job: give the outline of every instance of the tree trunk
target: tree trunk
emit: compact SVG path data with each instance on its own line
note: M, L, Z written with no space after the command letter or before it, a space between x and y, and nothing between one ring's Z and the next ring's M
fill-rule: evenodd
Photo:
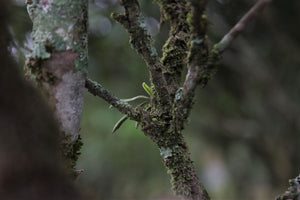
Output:
M159 146L160 151L163 158L163 161L168 173L171 177L172 190L174 191L176 195L183 197L187 200L209 200L210 198L205 188L200 181L196 173L195 168L191 159L187 144L185 142L182 133L177 133L175 131L171 132L167 132L162 135L168 136L164 142L164 146L165 145L170 147ZM160 144L160 141L155 141L156 144ZM169 139L171 134L172 138L176 140Z
M61 143L61 148L67 167L73 170L77 160L81 144L79 134L83 103L85 76L87 69L87 8L88 0L69 1L63 0L32 0L26 2L29 15L33 23L32 37L33 41L32 49L31 53L27 55L27 60L26 64L27 70L27 76L34 78L38 86L44 93L55 112L57 120L60 126L60 130L62 138Z
M43 100L41 95L27 82L23 80L13 59L8 51L10 40L8 27L9 7L10 1L0 1L0 60L1 64L0 69L0 165L0 199L5 200L21 200L56 199L72 200L87 199L82 196L80 191L74 187L73 183L65 173L58 151L58 135L59 131L54 119L53 114Z

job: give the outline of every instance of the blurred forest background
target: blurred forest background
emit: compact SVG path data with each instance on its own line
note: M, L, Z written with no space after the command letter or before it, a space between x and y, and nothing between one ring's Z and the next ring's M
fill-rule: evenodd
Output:
M298 175L300 167L300 108L300 36L299 32L300 8L300 1L291 1L273 0L272 4L253 22L224 55L223 61L216 75L205 88L197 90L197 98L189 124L184 132L187 138L191 153L200 177L212 198L216 200L228 200L249 199L261 200L272 199L285 191L288 185L288 179ZM109 109L109 105L100 99L86 93L81 133L84 144L77 168L86 170L78 177L77 183L95 193L103 200L125 200L158 199L171 194L169 180L156 147L139 129L135 129L135 122L127 121L115 134L111 134L112 127L122 116L115 110ZM117 0L91 0L89 11L89 76L121 98L128 98L146 93L141 86L143 82L148 82L148 73L145 64L131 48L128 42L128 35L124 29L110 18L111 12L118 12L122 10ZM211 0L207 12L211 23L209 35L213 46L243 15L257 0ZM11 29L15 38L11 50L23 71L24 54L30 45L31 22L27 14L23 0L14 0ZM168 27L166 23L159 28L160 15L158 6L150 0L140 0L149 31L154 37L156 47L160 50L168 34Z

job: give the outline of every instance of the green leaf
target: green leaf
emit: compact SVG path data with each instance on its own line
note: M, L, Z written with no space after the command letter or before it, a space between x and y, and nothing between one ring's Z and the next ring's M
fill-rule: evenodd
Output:
M143 81L142 86L144 89L149 95L149 96L153 97L154 96L153 93L152 89L144 82Z
M128 118L128 116L126 115L122 117L115 125L112 131L112 133L115 133L121 126Z

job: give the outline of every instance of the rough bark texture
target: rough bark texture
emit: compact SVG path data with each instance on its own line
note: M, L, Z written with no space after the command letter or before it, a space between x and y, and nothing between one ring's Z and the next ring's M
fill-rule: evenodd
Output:
M59 154L59 146L58 142L59 134L59 130L51 110L43 100L42 96L27 82L23 80L13 59L7 49L10 39L8 32L8 25L9 1L0 0L0 60L1 64L0 69L0 163L0 199L7 200L30 200L51 199L66 200L70 199L74 200L83 199L81 195L69 179L64 170Z
M180 86L181 81L182 71L186 65L186 59L188 51L188 43L190 36L190 28L187 22L187 16L189 12L189 7L187 1L175 1L157 0L160 6L161 14L161 23L167 22L170 23L170 27L169 36L163 47L163 56L161 60L163 64L163 73L166 80L169 86L170 95L174 98L176 92Z
M299 200L300 198L300 175L296 177L297 178L291 179L289 180L289 184L290 186L287 191L283 194L277 197L276 200Z
M79 134L83 103L84 92L85 74L87 70L87 0L70 1L66 0L45 0L41 1L37 0L27 1L27 7L29 15L33 23L32 37L33 41L32 52L27 55L27 59L26 66L28 71L27 75L35 78L39 88L44 92L56 114L57 121L59 121L62 138L61 149L67 165L70 168L74 168L78 156L81 143Z
M188 21L196 12L192 12L194 5L190 5L189 1L179 1L159 0L158 2L161 7L161 12L163 17L162 21L170 23L170 29L169 38L166 42L163 48L163 56L160 60L155 49L151 44L152 40L145 27L139 4L137 0L124 0L120 2L125 8L125 14L112 14L113 18L124 26L127 30L130 36L130 41L133 47L144 59L149 69L151 77L150 78L152 89L147 89L150 96L150 103L142 107L137 107L135 111L139 117L135 119L141 126L142 130L159 148L166 168L171 177L172 188L176 195L180 196L185 199L202 200L208 200L209 196L197 176L184 138L181 132L188 117L193 101L193 97L194 91L198 82L198 73L194 74L193 73L198 65L205 65L208 58L208 50L205 42L206 26L206 19L202 17L206 2L200 1L200 19L201 24L196 26L196 22L192 24ZM120 107L115 98L106 98L108 93L102 87L91 81L87 81L86 87L95 95L97 95L105 100L115 107L121 112L125 114L124 109ZM183 88L180 87L182 72L187 65L186 58L192 48L191 58L189 62L192 70L189 74L195 79L187 81ZM185 86L194 81L193 85L191 89ZM196 54L200 47L202 48L200 54ZM199 59L204 62L200 63L196 63ZM195 44L199 46L199 48L194 48ZM185 93L186 89L190 90ZM130 113L135 109L131 109Z
M225 50L222 45L222 41L209 50L206 33L208 25L208 20L204 13L208 0L156 0L161 9L162 18L160 22L168 22L170 26L169 38L163 47L163 56L160 60L154 48L151 44L152 40L145 27L141 13L139 4L137 0L121 0L121 4L125 7L125 14L112 14L113 18L118 22L122 24L129 34L132 46L144 59L149 69L150 73L151 88L144 88L150 96L150 102L146 105L138 107L135 109L128 105L124 106L119 100L97 83L88 80L86 86L93 94L102 98L123 113L140 124L143 132L157 145L163 158L163 161L171 177L172 188L176 195L188 200L209 200L210 198L204 187L197 176L193 163L190 157L189 151L182 132L190 114L194 101L195 91L198 86L204 87L214 74L221 57L220 53ZM265 6L254 6L247 15L246 26L254 17L253 12L257 13ZM185 67L189 69L181 86L181 76ZM220 52L220 45L222 48Z

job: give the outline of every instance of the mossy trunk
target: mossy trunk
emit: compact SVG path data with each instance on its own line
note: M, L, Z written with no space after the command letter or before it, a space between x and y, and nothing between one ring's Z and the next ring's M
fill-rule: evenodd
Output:
M184 199L199 200L208 200L210 199L207 192L201 183L195 171L195 166L194 168L193 162L190 157L190 154L187 146L182 136L178 136L178 140L177 144L173 144L173 147L169 148L160 147L160 151L163 157L163 161L168 173L171 177L172 188L176 195L184 197ZM169 134L174 134L173 132Z
M190 157L189 150L182 133L183 127L179 126L183 123L179 123L180 120L173 120L176 118L167 113L159 113L163 109L159 109L151 112L159 115L151 115L151 114L147 117L144 116L145 120L142 124L142 130L158 147L168 174L171 176L171 181L172 189L176 195L181 197L187 200L210 200L209 195L197 176L193 162Z
M81 144L79 134L82 111L84 92L85 75L87 71L87 12L88 0L82 0L73 1L63 0L27 0L27 9L30 17L33 23L32 37L33 41L32 50L27 56L27 60L26 64L28 76L35 79L38 86L43 92L48 99L50 104L55 111L56 117L59 124L62 138L61 145L62 153L67 166L72 172L76 162Z

